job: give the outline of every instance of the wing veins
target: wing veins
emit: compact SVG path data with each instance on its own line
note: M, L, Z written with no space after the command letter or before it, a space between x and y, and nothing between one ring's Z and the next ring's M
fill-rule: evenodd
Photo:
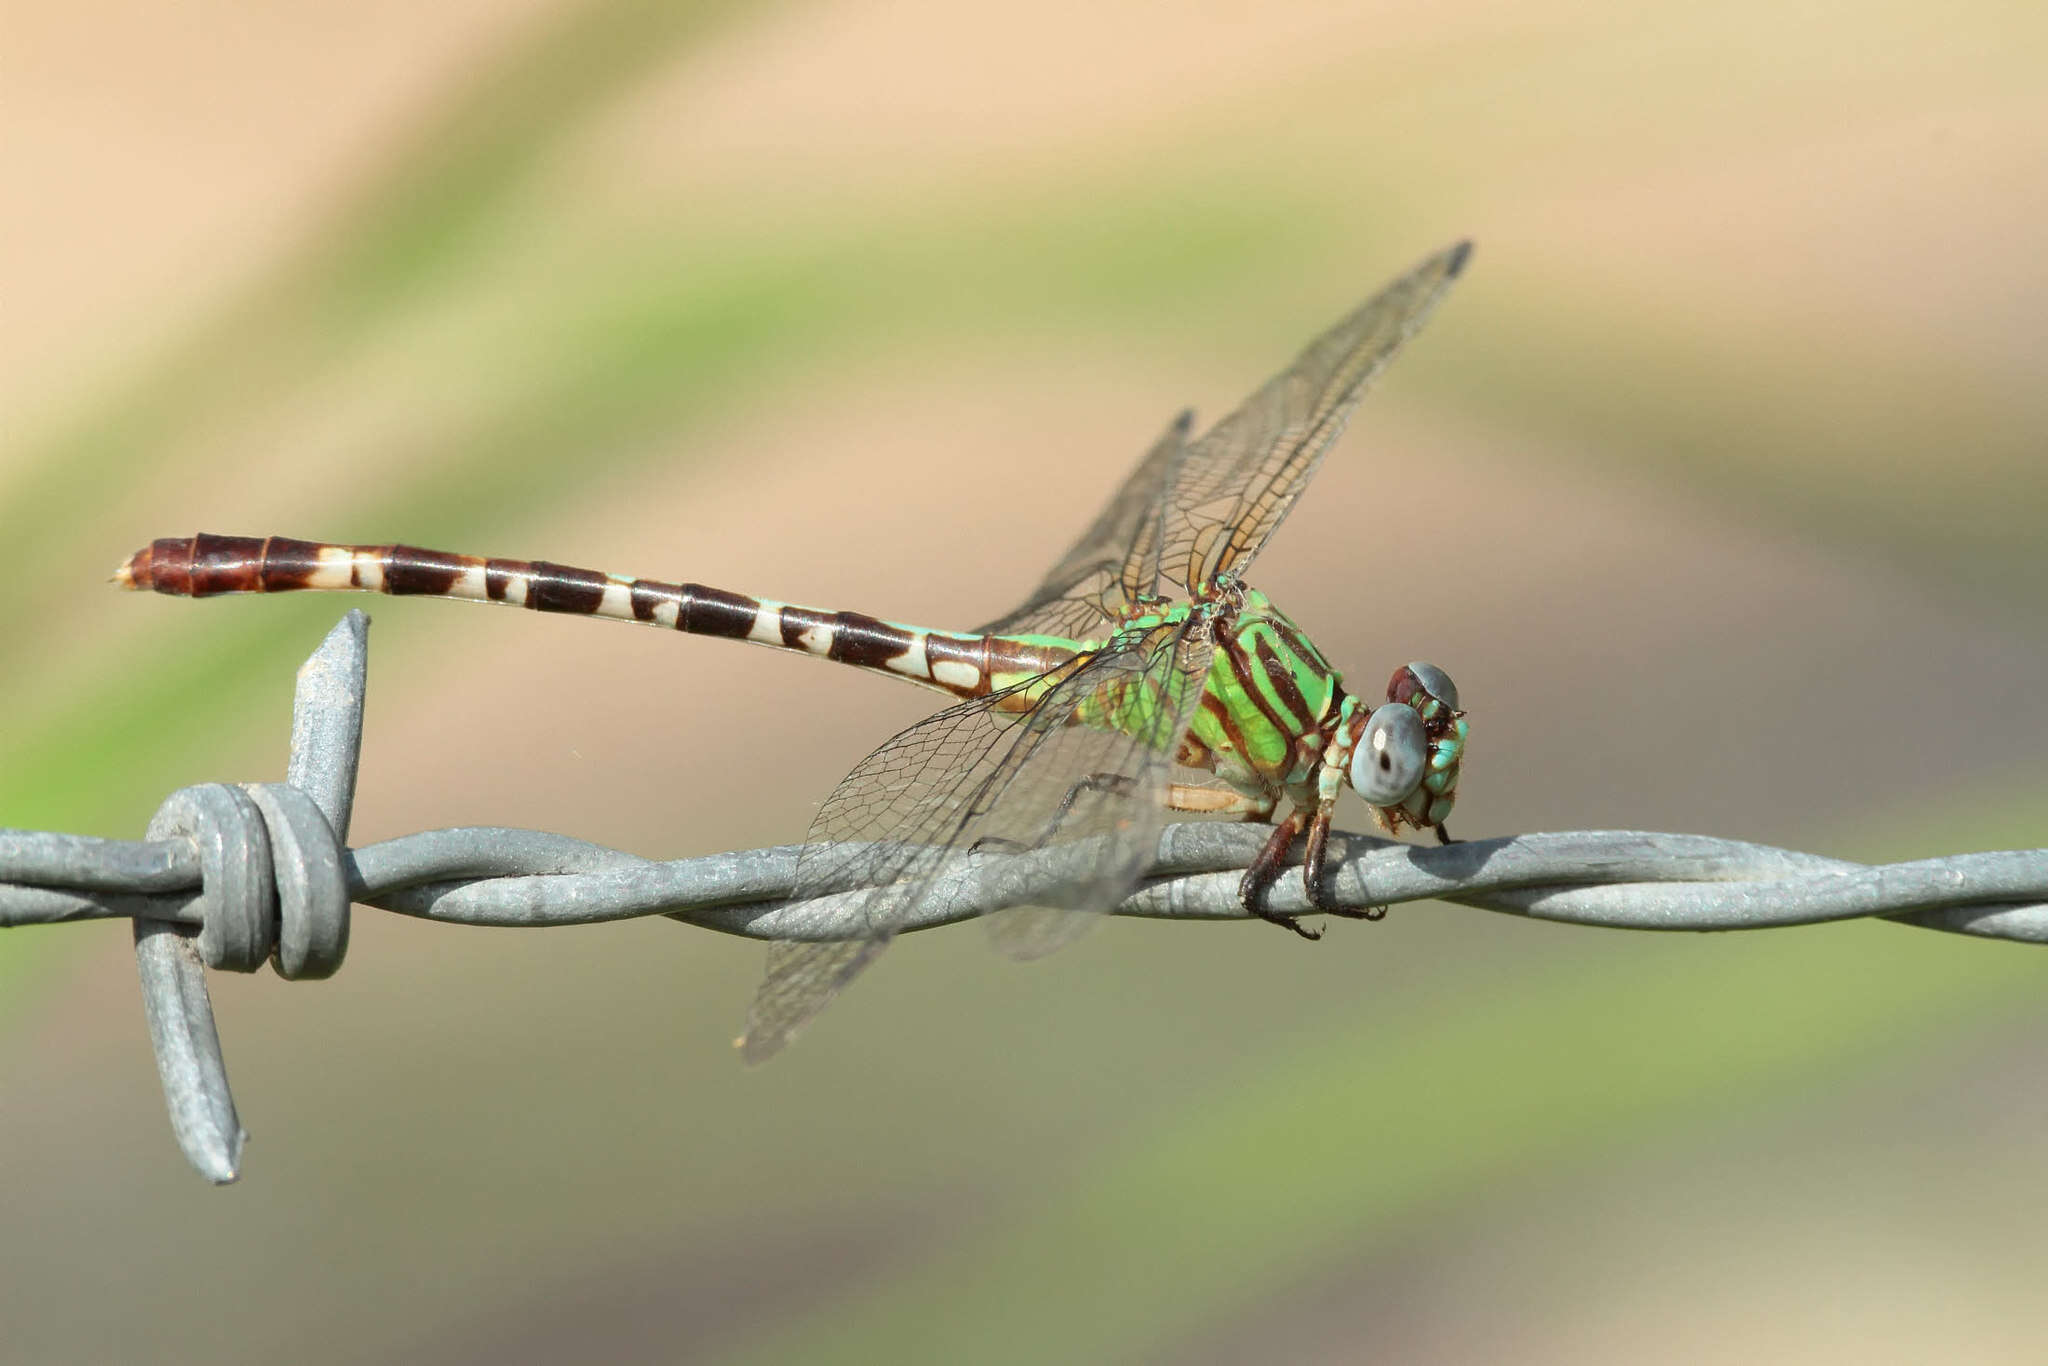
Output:
M1202 628L1191 622L1141 633L1113 643L1055 682L1032 711L996 719L999 703L1037 680L940 712L875 750L826 800L798 864L796 899L857 879L876 883L860 900L868 931L860 940L772 945L769 972L752 1008L742 1054L752 1061L771 1055L856 976L902 926L917 917L943 878L982 840L993 835L1030 850L1101 836L1110 851L1053 892L1076 910L1105 911L1142 872L1165 821L1164 776L1199 698L1211 648ZM1163 702L1130 731L1072 721L1097 690L1119 683L1126 688L1157 686ZM1121 780L1102 792L1087 792L1062 815L1054 811L1082 781L1103 772ZM890 783L878 810L867 780L878 772ZM851 838L862 842L862 852L835 858ZM1061 924L1050 947L1071 937L1072 925Z

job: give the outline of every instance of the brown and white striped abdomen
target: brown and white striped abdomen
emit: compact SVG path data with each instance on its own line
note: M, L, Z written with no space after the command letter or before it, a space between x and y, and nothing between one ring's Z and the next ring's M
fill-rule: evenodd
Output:
M913 681L965 699L982 696L1005 682L1054 669L1073 653L983 635L951 633L902 626L857 613L821 611L699 585L630 578L555 563L458 555L403 545L354 546L296 540L202 534L194 537L159 539L130 558L113 577L123 587L189 597L302 590L361 591L454 598L644 623L692 634L721 637L800 652Z

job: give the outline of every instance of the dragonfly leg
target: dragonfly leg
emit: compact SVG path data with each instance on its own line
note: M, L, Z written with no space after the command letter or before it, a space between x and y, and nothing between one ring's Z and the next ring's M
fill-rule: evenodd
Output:
M1330 904L1324 878L1327 859L1327 839L1334 813L1335 798L1328 798L1319 802L1316 813L1309 826L1307 846L1303 866L1304 886L1309 902L1323 913L1349 919L1377 921L1385 917L1388 907L1380 905L1357 909Z
M1129 775L1109 774L1090 774L1078 780L1070 786L1054 813L1053 818L1038 841L1019 841L1000 836L984 836L974 842L970 849L1021 853L1040 846L1055 837L1081 796L1086 793L1108 793L1112 795L1128 795L1134 786L1134 780Z
M1447 845L1462 842L1450 836L1444 823L1439 822L1433 828L1440 845Z
M1275 797L1242 793L1229 788L1177 783L1169 786L1166 805L1172 811L1233 816L1246 821L1259 821L1269 819L1278 802Z
M1334 800L1319 801L1315 812L1308 824L1308 835L1302 867L1304 889L1308 902L1320 911L1327 912L1333 911L1325 894L1323 874L1326 857L1327 841L1335 804Z
M1308 817L1298 808L1276 826L1272 835L1242 877L1239 889L1241 903L1249 913L1263 920L1285 927L1305 939L1319 940L1323 932L1302 925L1298 916L1277 914L1265 908L1266 893L1278 875L1294 840L1308 823Z
M1299 917L1270 913L1265 908L1265 893L1277 878L1295 837L1307 826L1307 817L1298 810L1278 825L1240 880L1240 902L1251 915L1285 927L1306 939L1319 939L1322 932L1300 925ZM1248 821L1269 819L1278 803L1274 795L1236 792L1226 788L1176 784L1169 787L1167 806L1173 810L1237 816ZM1316 902L1317 888L1311 892L1312 905Z

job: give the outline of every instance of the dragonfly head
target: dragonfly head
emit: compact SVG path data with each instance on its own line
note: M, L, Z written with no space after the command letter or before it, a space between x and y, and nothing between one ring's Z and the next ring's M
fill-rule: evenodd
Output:
M1452 812L1468 729L1454 683L1443 670L1419 660L1397 669L1389 682L1387 703L1358 716L1348 771L1350 784L1390 829L1397 831L1404 825L1423 829L1443 823Z

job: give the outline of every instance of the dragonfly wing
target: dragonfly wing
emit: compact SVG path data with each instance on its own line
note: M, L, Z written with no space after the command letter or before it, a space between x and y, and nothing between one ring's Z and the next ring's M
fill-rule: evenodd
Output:
M1017 906L1003 909L983 918L992 945L1006 956L1021 961L1029 961L1046 956L1078 938L1093 925L1097 917L1090 912L1054 906Z
M974 778L1029 714L1005 709L1006 702L1027 692L1029 681L941 711L893 737L862 760L833 791L815 816L798 864L792 899L803 900L851 888L868 887L851 911L865 933L847 941L783 942L770 945L766 974L750 1006L741 1048L743 1060L757 1063L775 1054L883 951L904 919L904 897L919 898L920 867L971 799Z
M1027 961L1047 956L1084 934L1098 919L1096 911L1107 909L1109 903L1081 911L1060 906L1031 905L1008 907L984 916L982 922L995 949L1013 959ZM1165 787L1187 783L1190 770L1169 764L1159 790L1155 819L1143 830L1141 858L1133 871L1133 878L1143 870L1172 811L1166 805ZM1205 650L1202 658L1205 666L1211 652ZM1133 830L1133 840L1137 840L1140 832ZM1201 774L1203 778L1213 779L1213 775Z
M1061 845L1072 855L1055 884L1035 887L1032 898L1064 912L1100 912L1120 901L1152 857L1164 822L1166 773L1202 691L1212 649L1203 623L1186 623L1122 637L1054 673L943 711L893 738L856 767L822 806L799 864L796 896L802 898L852 886L868 886L858 904L863 936L843 943L777 945L751 1012L742 1054L752 1061L770 1056L834 998L903 926L924 917L945 878L978 856L1027 853ZM1021 935L1019 949L1037 952L1038 935Z
M1164 560L1165 577L1198 594L1223 571L1241 568L1253 558L1311 480L1326 452L1373 380L1405 342L1418 331L1467 260L1471 244L1463 241L1423 261L1319 337L1289 366L1190 446L1180 467L1166 521Z
M749 1010L746 1032L740 1042L742 1059L750 1064L762 1061L779 1051L795 1033L887 946L887 938L844 941L772 943L769 947L766 972Z
M1153 593L1159 580L1162 520L1175 474L1186 450L1195 414L1184 410L1156 441L1096 519L1053 568L1026 602L1004 617L979 629L988 634L1042 634L1077 640L1100 639L1139 595Z

